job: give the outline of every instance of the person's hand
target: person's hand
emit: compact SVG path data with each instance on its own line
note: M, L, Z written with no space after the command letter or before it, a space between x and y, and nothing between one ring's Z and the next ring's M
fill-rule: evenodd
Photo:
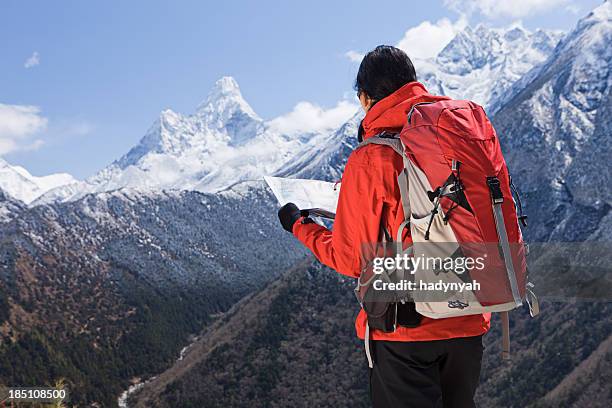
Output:
M292 233L293 226L297 220L301 217L301 213L297 206L293 203L287 203L278 210L278 215L280 222L285 230Z

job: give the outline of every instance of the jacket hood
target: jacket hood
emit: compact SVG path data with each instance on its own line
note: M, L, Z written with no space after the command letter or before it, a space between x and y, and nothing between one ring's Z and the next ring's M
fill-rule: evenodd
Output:
M417 103L426 102L433 102L450 98L443 96L437 96L429 94L424 85L419 82L409 82L396 91L394 93L379 101L370 109L361 123L359 131L359 140L366 139L384 131L395 132L399 132L403 127L407 120L407 115L412 106Z

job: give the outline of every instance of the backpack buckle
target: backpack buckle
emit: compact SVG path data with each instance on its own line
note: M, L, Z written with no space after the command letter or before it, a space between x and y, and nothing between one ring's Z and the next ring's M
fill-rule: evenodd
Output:
M494 204L499 204L503 203L504 199L499 180L495 175L491 177L487 177L487 182L491 195Z

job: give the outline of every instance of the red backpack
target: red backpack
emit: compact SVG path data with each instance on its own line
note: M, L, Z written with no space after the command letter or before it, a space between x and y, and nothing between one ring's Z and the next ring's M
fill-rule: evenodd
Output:
M523 241L519 222L526 224L518 196L516 202L513 196L513 187L497 136L482 107L470 101L456 100L414 104L407 117L407 122L399 135L385 133L366 139L357 148L373 143L391 146L404 160L404 168L398 179L404 213L404 221L394 235L397 255L407 255L414 260L411 267L395 267L382 272L363 271L356 289L357 296L366 311L380 310L380 297L376 308L367 299L377 280L396 283L407 277L416 285L412 290L396 291L393 299L387 302L414 302L417 313L432 318L442 318L489 312L501 312L503 332L503 357L509 357L509 324L507 312L527 302L532 316L538 313L538 304L528 279L526 259L527 248ZM400 244L403 228L409 228L414 243L406 249Z

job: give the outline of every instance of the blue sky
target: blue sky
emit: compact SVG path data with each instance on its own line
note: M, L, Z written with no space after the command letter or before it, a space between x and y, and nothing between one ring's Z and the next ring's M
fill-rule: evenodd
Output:
M357 67L346 55L347 51L364 52L381 43L397 44L409 29L428 21L421 29L441 35L464 17L472 25L483 22L493 26L504 26L520 20L526 28L570 29L579 18L598 5L601 1L533 0L430 1L424 2L392 1L194 1L54 1L4 0L0 4L0 155L13 164L20 164L37 176L57 172L68 172L80 178L89 176L123 154L138 141L163 108L189 114L204 99L215 80L224 75L233 75L240 84L243 95L260 116L269 119L288 114L299 101L308 101L329 110L350 93Z

